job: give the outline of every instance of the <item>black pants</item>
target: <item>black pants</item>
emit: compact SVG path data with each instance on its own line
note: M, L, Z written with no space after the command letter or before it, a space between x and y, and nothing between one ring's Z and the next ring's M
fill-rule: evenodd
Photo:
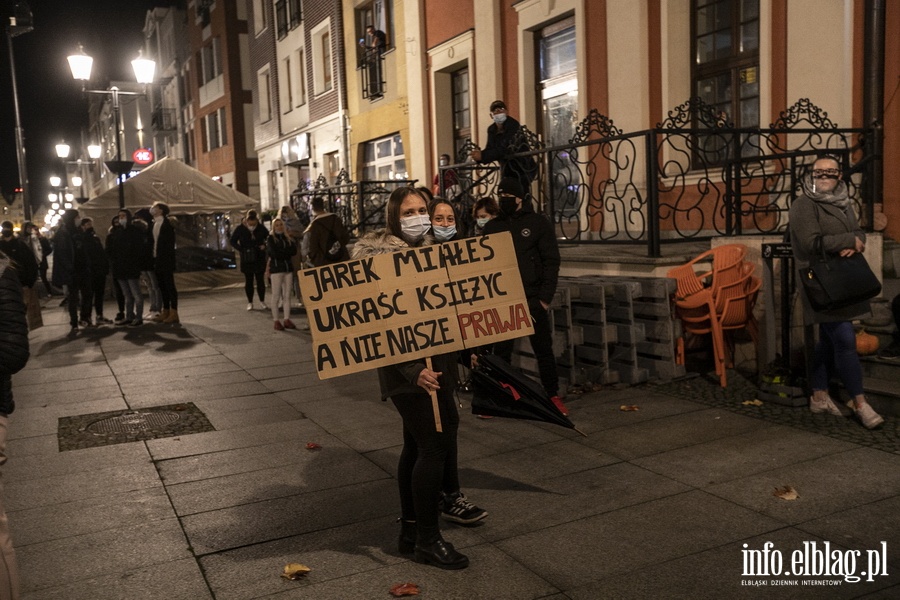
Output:
M458 490L457 456L457 439L459 416L450 387L443 387L438 396L443 431L439 434L436 430L431 398L426 393L393 395L392 400L403 420L403 446L398 465L398 481L401 504L401 515L404 520L417 522L417 539L420 544L432 543L439 536L438 507L439 496L448 477L457 482L454 487ZM453 473L445 473L449 469Z
M88 277L78 278L73 279L72 283L67 286L67 306L70 318L70 326L74 328L78 326L79 318L79 310L83 304L82 300L85 296L90 294L90 281Z
M559 387L557 368L552 346L552 332L549 311L544 309L538 299L528 299L529 308L534 324L534 334L529 337L532 348L537 361L542 385L550 397L558 395ZM494 344L494 353L508 362L511 361L514 340L508 340Z
M118 280L114 276L112 280L113 284L114 292L117 304L117 318L124 317L125 305L125 299L124 294Z
M896 329L893 334L893 338L896 343L900 343L900 293L893 298L891 306L892 313Z
M166 270L155 270L162 299L163 310L177 310L178 306L178 297L174 277L174 272Z
M51 297L53 288L47 277L48 267L42 264L39 268L39 272L41 280L43 284L46 295Z
M106 279L106 275L99 277L91 277L85 284L82 289L81 298L81 319L87 321L91 321L91 311L93 306L97 318L103 316L103 308Z
M255 279L257 292L260 302L264 302L266 289L265 284L265 272L252 272L250 273L244 273L245 279L245 291L248 302L252 302L254 288L253 284Z

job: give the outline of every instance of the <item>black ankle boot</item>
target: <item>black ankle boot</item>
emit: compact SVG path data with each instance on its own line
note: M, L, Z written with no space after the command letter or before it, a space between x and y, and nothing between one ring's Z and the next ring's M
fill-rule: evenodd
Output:
M461 569L466 568L469 564L468 558L464 555L456 551L452 545L439 536L436 540L428 544L422 544L417 542L415 548L415 558L416 562L432 565L442 569Z
M400 523L401 527L398 543L398 550L400 554L413 554L415 549L417 529L415 521L409 521L401 519L397 519Z

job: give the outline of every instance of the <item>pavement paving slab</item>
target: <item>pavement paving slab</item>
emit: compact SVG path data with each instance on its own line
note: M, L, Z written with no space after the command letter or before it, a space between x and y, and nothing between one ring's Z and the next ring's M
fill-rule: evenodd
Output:
M382 402L374 371L319 381L307 331L273 332L269 311L246 311L242 288L181 295L181 326L151 324L135 329L96 327L70 336L65 312L45 309L45 326L31 333L33 361L12 380L18 408L11 416L3 492L27 600L234 600L255 599L368 600L387 597L390 586L412 580L426 599L582 600L672 598L900 598L900 427L892 416L881 430L866 431L857 422L785 407L742 405L757 394L752 380L730 370L725 390L706 375L633 386L611 386L566 398L573 422L586 435L551 424L472 416L469 393L460 393L459 468L463 492L490 515L472 528L441 521L445 537L471 558L470 568L456 573L421 565L397 553L399 502L395 471L402 442L401 422L391 402ZM194 402L215 430L64 452L59 452L59 419L112 410L139 409ZM745 574L745 558L769 543L784 556L813 543L866 557L885 543L888 574L867 582L811 587L800 578ZM286 581L279 576L289 561L313 568L302 581ZM795 486L800 498L790 502L771 495L775 487ZM798 585L777 586L777 579L798 580Z

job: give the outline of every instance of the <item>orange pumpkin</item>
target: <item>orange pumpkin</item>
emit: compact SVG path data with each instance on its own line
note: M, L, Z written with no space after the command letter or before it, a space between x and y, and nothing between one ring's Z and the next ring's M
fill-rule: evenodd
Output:
M876 353L879 347L879 340L877 336L868 333L861 329L856 335L856 347L858 355L870 355Z

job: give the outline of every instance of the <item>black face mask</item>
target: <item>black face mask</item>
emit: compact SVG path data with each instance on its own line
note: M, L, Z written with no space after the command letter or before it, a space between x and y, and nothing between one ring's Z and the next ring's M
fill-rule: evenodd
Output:
M2 236L6 238L11 238L13 235L13 231L9 230L2 230Z
M517 209L517 199L513 197L502 197L499 201L499 208L501 213L508 216L514 214Z

